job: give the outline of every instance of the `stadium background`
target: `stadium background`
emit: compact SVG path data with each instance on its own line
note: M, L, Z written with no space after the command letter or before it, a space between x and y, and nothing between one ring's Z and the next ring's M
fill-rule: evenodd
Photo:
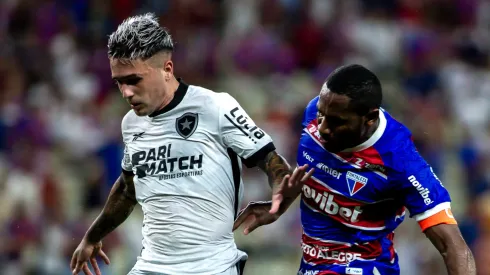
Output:
M226 1L191 0L172 1L156 0L64 0L1 0L0 8L0 274L69 274L69 260L85 231L102 207L111 185L120 173L121 146L120 123L128 108L111 80L106 51L107 36L126 16L149 11L157 13L176 41L175 70L186 82L233 94L260 126L270 133L280 151L294 163L302 111L306 103L318 93L323 80L338 65L355 62L366 65L380 76L384 89L384 107L412 129L419 150L433 167L452 194L453 210L459 221L464 237L475 254L480 275L490 275L490 191L490 67L490 1L480 0L232 0ZM294 207L276 223L245 237L240 233L235 234L239 246L250 253L245 274L295 274L300 258L300 226L298 209ZM402 274L446 274L440 257L413 220L408 219L395 235L396 246L401 258ZM104 268L104 274L125 274L132 266L140 250L142 216L139 207L128 220L103 242L113 264ZM265 177L258 170L245 170L245 201L269 199L270 195Z

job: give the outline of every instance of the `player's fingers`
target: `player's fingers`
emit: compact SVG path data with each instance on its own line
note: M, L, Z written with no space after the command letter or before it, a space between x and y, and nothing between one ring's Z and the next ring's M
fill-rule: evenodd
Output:
M81 271L84 264L84 262L82 261L77 261L74 268L73 267L72 274L75 275L76 275Z
M302 183L306 182L313 174L314 172L314 168L311 168L306 175L303 176L301 180Z
M307 169L308 167L308 165L306 163L305 165L298 167L294 170L289 180L290 183L298 180L302 177L300 177L301 173Z
M298 168L296 168L288 182L288 187L290 187L290 188L294 186L298 183L305 173L308 166L307 164L304 165Z
M292 175L285 175L282 180L279 186L279 189L283 189L289 181L291 176Z
M90 258L90 262L94 270L96 275L101 275L101 272L98 266L98 265L97 261L95 257L91 257L93 258Z
M278 211L283 200L283 195L281 194L274 194L272 198L272 204L271 208L269 212L271 214L276 214Z
M109 257L108 257L102 249L100 249L98 253L99 255L108 266L110 263Z
M234 223L233 227L233 231L240 227L243 223L247 219L251 212L251 207L249 206L248 205L245 209L240 212L237 218Z
M85 275L93 275L89 268L88 264L85 262L83 265L83 271Z
M71 271L72 270L74 270L76 266L76 258L77 258L75 254L74 253L71 259L70 266Z

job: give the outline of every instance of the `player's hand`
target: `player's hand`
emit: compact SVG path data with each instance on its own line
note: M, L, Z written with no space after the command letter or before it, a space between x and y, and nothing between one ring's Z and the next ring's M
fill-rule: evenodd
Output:
M72 257L70 265L71 270L73 275L79 274L83 269L84 275L93 275L89 269L88 262L92 265L96 275L102 275L97 263L96 256L100 256L106 264L111 264L109 259L102 249L102 241L94 244L90 243L83 239L75 251Z
M287 198L294 200L299 194L305 182L310 178L314 171L314 168L310 169L307 174L308 165L306 164L302 166L295 169L292 175L288 175L284 177L280 185L279 185L273 189L272 204L270 210L270 214L276 214L280 209L284 199Z
M271 208L272 203L260 201L261 202L250 202L245 209L240 212L237 218L234 223L233 230L234 231L240 227L243 223L245 225L244 234L247 235L254 230L260 226L269 224L275 221L279 218L280 214L270 214L269 211Z

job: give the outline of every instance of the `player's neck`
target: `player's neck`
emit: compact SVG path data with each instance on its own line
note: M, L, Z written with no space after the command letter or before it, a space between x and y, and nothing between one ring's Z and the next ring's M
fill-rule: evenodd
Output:
M365 142L375 133L379 126L380 121L379 117L374 124L369 128L366 134L361 140L359 143L359 144L363 144Z
M180 84L175 77L172 77L169 84L169 90L172 92L167 93L162 100L162 102L157 110L156 109L157 112L161 110L167 106L174 98L176 92Z

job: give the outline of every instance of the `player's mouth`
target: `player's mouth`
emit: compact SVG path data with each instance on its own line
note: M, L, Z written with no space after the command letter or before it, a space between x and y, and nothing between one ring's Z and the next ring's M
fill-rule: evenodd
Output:
M130 104L132 109L137 109L140 105L141 107L141 103L132 103Z

